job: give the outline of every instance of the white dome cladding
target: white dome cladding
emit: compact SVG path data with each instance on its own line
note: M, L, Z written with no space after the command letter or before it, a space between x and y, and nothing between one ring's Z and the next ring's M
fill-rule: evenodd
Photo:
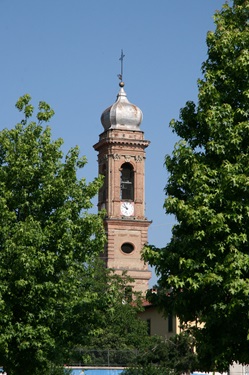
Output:
M139 130L139 127L142 121L143 115L141 110L136 106L128 101L127 96L124 90L124 83L120 81L119 87L120 85L120 90L117 96L117 99L115 103L109 107L102 113L101 118L101 122L105 130L112 129L120 129L135 130Z

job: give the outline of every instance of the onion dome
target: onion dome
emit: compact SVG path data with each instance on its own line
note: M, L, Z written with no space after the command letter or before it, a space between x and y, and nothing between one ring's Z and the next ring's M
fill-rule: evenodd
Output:
M102 113L101 118L101 122L105 130L112 129L135 130L139 130L139 127L142 121L143 115L141 110L136 106L128 101L127 96L124 90L124 82L119 82L120 90L117 96L117 99L115 103L109 107Z

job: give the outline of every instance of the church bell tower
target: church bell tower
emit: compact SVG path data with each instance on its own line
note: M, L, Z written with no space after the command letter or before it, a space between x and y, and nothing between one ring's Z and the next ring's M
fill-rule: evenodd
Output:
M114 269L117 274L122 274L123 270L134 279L134 290L145 293L149 286L149 280L151 277L151 273L148 269L148 265L141 259L141 252L144 246L147 242L148 234L148 228L151 222L145 217L145 150L148 146L150 142L144 139L144 133L140 129L140 125L142 121L142 111L136 106L128 101L123 82L119 83L120 88L116 102L104 111L101 117L101 122L105 130L99 136L99 141L93 147L98 153L98 166L99 174L104 175L104 183L99 192L98 201L98 209L106 209L106 216L104 221L107 237L107 243L104 256L106 267Z

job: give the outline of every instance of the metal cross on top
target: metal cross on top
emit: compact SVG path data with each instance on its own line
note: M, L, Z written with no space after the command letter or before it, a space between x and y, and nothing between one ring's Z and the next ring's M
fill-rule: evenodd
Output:
M121 57L119 59L121 62L121 74L118 74L118 78L119 78L121 82L123 78L123 60L125 56L123 53L123 50L121 50Z

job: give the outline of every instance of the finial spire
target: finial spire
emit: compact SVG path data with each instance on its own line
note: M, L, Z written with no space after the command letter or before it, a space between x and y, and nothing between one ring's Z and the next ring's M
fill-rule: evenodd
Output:
M121 49L121 57L119 59L121 62L121 74L118 74L118 78L120 79L120 84L122 83L123 75L123 60L125 56L123 53L123 49Z

